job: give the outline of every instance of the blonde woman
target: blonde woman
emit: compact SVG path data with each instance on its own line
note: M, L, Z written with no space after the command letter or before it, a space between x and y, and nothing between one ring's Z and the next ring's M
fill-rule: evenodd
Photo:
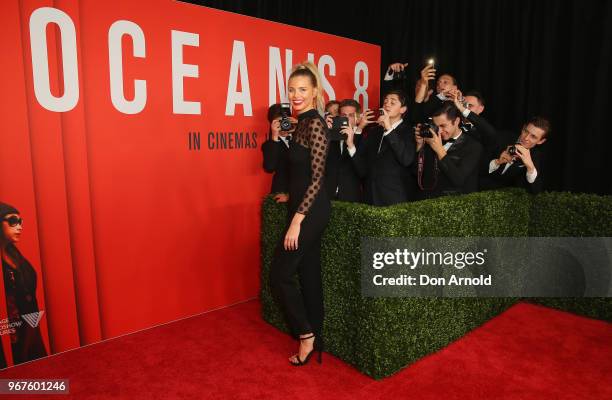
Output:
M323 109L323 96L320 77L316 68L312 63L304 63L295 66L290 75L288 83L288 95L294 114L297 114L298 121L289 150L290 167L289 184L289 209L287 225L277 247L271 269L271 288L285 313L290 327L299 341L298 353L288 358L291 364L297 366L305 365L310 359L314 352L318 351L318 360L321 364L323 311L323 303L320 256L321 250L321 238L330 217L331 205L323 185L323 179L328 148L327 127L320 113ZM299 277L300 284L298 287L295 277L296 273Z

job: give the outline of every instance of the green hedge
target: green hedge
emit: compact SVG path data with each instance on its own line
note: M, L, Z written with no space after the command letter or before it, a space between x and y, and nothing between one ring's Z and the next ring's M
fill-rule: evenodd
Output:
M612 237L612 197L587 194L557 193L543 193L533 197L531 204L530 215L529 236L540 237ZM532 298L528 301L594 318L612 321L612 298Z
M361 204L334 202L331 219L323 238L322 263L325 309L324 336L328 351L354 366L361 371L375 378L385 377L426 355L439 350L503 311L519 300L514 298L368 298L361 297L360 237L398 237L419 236L442 237L493 236L506 237L579 235L584 236L610 236L609 218L612 202L610 197L586 196L549 193L533 197L520 190L511 190L483 192L403 204L390 207L373 207ZM276 203L269 197L264 200L262 216L262 265L261 300L264 319L281 330L288 331L282 315L272 298L269 287L269 268L274 249L280 238L287 212L285 205ZM612 320L610 313L610 299L529 299L539 303L598 318ZM574 224L559 222L569 216L574 220ZM557 235L552 233L557 227L562 228ZM575 206L571 199L578 199L579 205ZM571 208L572 212L568 212L561 207ZM576 221L585 226L576 226Z

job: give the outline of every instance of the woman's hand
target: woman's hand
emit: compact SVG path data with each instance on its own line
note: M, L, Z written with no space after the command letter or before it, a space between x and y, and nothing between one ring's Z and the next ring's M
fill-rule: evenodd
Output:
M301 225L300 223L292 222L286 234L284 242L284 248L289 251L298 249L298 241Z
M288 202L289 198L288 194L284 193L279 193L275 195L274 195L273 199L278 203L283 203Z
M284 246L285 250L298 250L298 240L300 231L301 223L305 217L305 215L298 212L296 212L293 218L289 228L287 231L284 241Z

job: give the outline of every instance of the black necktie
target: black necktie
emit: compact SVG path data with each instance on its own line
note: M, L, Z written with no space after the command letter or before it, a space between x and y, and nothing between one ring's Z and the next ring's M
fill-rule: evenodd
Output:
M443 139L442 144L444 145L448 143L453 143L457 140L453 138L449 138L451 139L444 141Z

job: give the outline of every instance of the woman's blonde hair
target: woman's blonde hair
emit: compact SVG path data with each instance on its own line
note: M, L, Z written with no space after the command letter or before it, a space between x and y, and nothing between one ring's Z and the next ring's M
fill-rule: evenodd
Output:
M298 76L305 76L309 77L312 83L313 87L317 89L317 94L315 98L315 108L322 114L324 109L325 103L323 95L323 90L321 82L321 78L318 71L317 67L310 61L306 61L301 63L294 66L290 74L289 79Z

